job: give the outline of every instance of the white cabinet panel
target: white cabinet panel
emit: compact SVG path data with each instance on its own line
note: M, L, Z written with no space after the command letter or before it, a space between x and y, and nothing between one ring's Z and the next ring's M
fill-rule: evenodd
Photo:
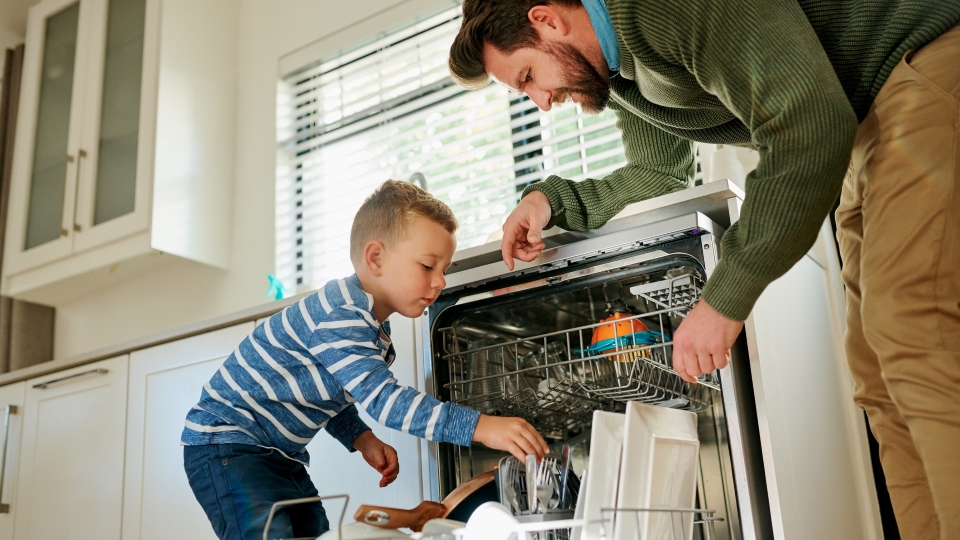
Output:
M19 540L79 539L102 540L119 539L123 481L123 463L128 357L122 356L28 381L25 398L22 455L16 501L15 537Z
M859 470L869 466L869 456L861 454L856 439L866 433L861 414L857 414L853 401L842 398L848 394L849 374L836 341L832 318L822 316L831 312L826 271L809 257L804 257L785 275L772 283L760 297L748 322L748 338L752 357L761 359L751 366L758 402L762 402L767 450L765 465L771 500L779 503L771 508L777 538L819 538L826 539L873 538L875 503L867 506ZM857 422L851 426L851 411Z
M20 382L0 388L0 414L4 415L3 431L0 435L0 452L4 459L0 466L0 478L2 482L0 492L0 540L9 540L13 538L14 517L19 505L14 496L17 488L18 468L20 452L24 398L26 383Z
M254 328L253 322L239 325L132 353L131 357L123 520L123 539L128 540L186 538L193 539L216 538L208 520L189 487L183 467L183 450L179 442L187 412L198 400L203 386L236 347Z
M352 522L353 513L360 504L365 504L404 508L411 508L423 500L420 465L420 444L419 438L381 426L361 410L360 416L380 439L394 447L398 453L401 473L393 484L383 489L379 487L380 474L368 465L359 453L350 453L338 442L326 433L321 432L307 447L311 457L311 465L307 470L321 495L346 494L351 495L345 521ZM416 369L414 351L414 328L413 321L395 314L390 320L393 342L398 355L391 369L401 384L417 388ZM326 504L330 524L335 526L342 503L337 500Z

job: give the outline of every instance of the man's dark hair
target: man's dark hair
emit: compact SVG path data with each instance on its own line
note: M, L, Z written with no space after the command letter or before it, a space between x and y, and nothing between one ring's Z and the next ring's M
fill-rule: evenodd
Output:
M501 52L510 53L520 48L537 46L540 40L528 17L528 13L533 7L541 5L554 5L568 7L578 7L582 5L581 0L465 0L463 4L463 18L460 30L451 47L448 63L452 78L460 86L473 90L479 89L487 85L489 81L483 58L484 43L488 43Z

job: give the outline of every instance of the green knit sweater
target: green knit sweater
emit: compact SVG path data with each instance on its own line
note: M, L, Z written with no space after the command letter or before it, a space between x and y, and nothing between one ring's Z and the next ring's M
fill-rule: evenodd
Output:
M545 193L554 213L548 226L558 225L571 231L598 228L630 203L686 188L692 177L694 141L740 145L760 151L760 165L746 178L746 196L739 221L728 229L722 241L720 262L704 289L706 303L730 319L744 320L767 285L790 269L814 243L818 230L839 195L859 120L864 118L875 96L906 51L928 43L960 21L960 0L606 0L621 51L621 73L612 79L611 109L616 110L628 164L601 180L570 181L553 176L524 190Z

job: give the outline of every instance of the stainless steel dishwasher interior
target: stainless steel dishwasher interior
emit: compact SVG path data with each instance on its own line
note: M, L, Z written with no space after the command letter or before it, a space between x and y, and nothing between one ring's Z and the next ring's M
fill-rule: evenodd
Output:
M472 407L486 414L524 417L542 433L557 456L563 443L571 444L573 471L579 475L586 465L593 410L624 411L626 401L634 400L697 412L701 446L698 506L715 510L726 526L717 527L717 538L740 538L738 514L720 385L714 376L705 377L696 386L682 381L670 367L672 334L698 298L705 275L696 238L671 243L669 252L655 258L637 257L635 252L618 257L622 266L604 259L604 271L501 297L474 296L478 300L457 303L456 298L446 298L431 326L433 372L438 394L444 399ZM479 446L467 448L441 444L438 463L442 495L474 475L493 470L502 454ZM620 324L600 323L614 312L621 311ZM461 291L460 299L470 297Z

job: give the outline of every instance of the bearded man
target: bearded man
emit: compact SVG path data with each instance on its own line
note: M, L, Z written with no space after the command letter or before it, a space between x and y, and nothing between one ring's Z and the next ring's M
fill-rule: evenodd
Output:
M693 177L695 141L746 146L760 152L759 166L746 178L746 194L739 221L727 230L721 245L721 258L698 303L674 335L673 367L686 381L727 365L730 348L760 293L810 250L822 222L840 195L837 223L847 301L846 351L856 384L856 401L867 413L877 439L899 527L905 538L960 539L960 228L960 0L576 0L464 0L462 27L451 49L449 67L456 82L470 89L481 88L491 79L530 98L543 110L572 99L590 113L611 107L617 114L628 164L607 177L576 182L553 176L529 187L504 225L503 258L512 270L514 258L530 262L545 248L540 231L553 225L580 231L601 226L630 203L686 188Z

